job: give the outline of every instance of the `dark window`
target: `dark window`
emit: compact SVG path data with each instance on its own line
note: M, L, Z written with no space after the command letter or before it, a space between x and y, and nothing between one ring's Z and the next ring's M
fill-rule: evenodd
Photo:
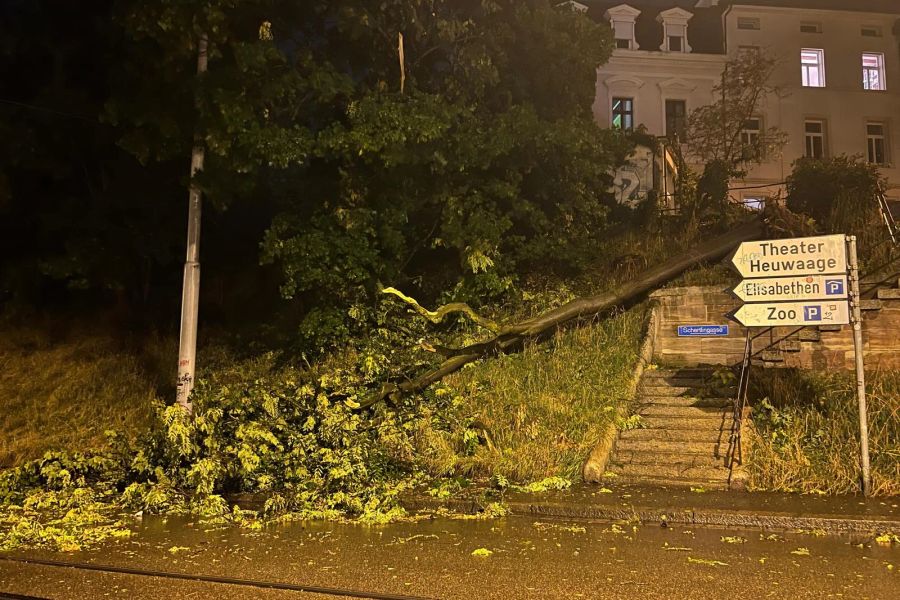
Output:
M760 143L762 132L762 119L755 117L745 121L744 127L741 133L742 153L742 158L746 160L757 160L762 158L762 150Z
M685 135L686 125L686 102L683 100L665 100L665 106L666 128L666 135L671 138L678 136L679 139L683 140Z
M884 123L867 123L867 130L868 160L871 164L883 165L887 165L886 148L886 135Z
M678 52L683 51L683 38L680 36L669 36L669 51Z
M761 30L761 23L759 18L738 18L737 23L738 29L749 30Z
M631 40L618 38L617 40L616 38L616 47L620 49L630 49L631 45Z
M805 121L805 128L806 156L810 158L821 159L825 157L825 129L823 121L815 120L817 121Z
M882 33L880 27L871 27L865 26L861 28L861 35L867 37L882 37Z
M822 25L819 23L801 23L800 27L800 31L804 33L822 33Z
M612 125L614 129L618 129L626 131L631 131L634 127L634 111L632 98L613 98L612 105Z

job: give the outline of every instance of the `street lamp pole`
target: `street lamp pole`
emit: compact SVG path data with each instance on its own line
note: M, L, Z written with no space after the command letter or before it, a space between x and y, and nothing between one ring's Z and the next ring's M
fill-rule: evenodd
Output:
M186 258L184 267L178 369L176 388L176 402L189 413L193 411L190 396L194 384L196 356L200 274L199 249L201 222L201 190L195 179L196 174L203 169L205 153L200 139L197 135L192 149L190 175ZM197 72L199 76L206 72L208 63L208 37L202 33L198 43Z

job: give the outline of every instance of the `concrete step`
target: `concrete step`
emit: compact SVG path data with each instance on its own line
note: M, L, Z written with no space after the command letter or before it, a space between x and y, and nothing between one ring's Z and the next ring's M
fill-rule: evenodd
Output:
M666 428L652 427L622 431L619 438L618 443L626 442L667 443L671 442L680 444L693 443L700 443L713 445L718 444L727 444L730 438L731 426L730 421L726 427L702 428Z
M900 300L900 289L882 288L877 291L877 298L880 300Z
M697 488L711 491L724 490L728 489L727 481L708 481L694 480L683 478L655 478L649 477L633 478L625 476L620 476L614 481L637 484L655 487L680 489L683 488Z
M799 340L785 340L779 343L778 348L781 352L786 352L793 353L800 352L802 348L801 344Z
M761 360L765 362L772 363L777 363L784 362L784 358L780 352L776 350L768 350L764 351L758 355Z
M695 466L690 463L663 465L633 464L618 463L614 460L609 467L611 471L624 477L645 480L649 478L668 480L686 480L722 484L727 482L730 471L723 466Z
M880 299L864 299L860 301L860 309L863 311L877 311L883 309L883 304Z
M644 371L643 378L647 380L658 379L662 379L671 381L682 380L689 380L692 382L702 382L712 380L713 370L704 368L682 368L680 369L649 369Z
M612 459L615 464L638 466L638 465L668 467L691 468L716 468L725 466L725 459L724 452L727 451L727 446L723 451L722 455L717 457L714 453L708 451L702 454L678 452L674 453L621 451L617 450Z
M671 396L651 396L643 395L638 400L638 405L679 406L699 407L716 408L730 408L733 404L733 398L720 396L716 397L704 397L682 396L673 395Z
M647 387L681 387L695 389L704 389L712 384L712 379L688 378L666 377L648 377L645 375L641 381L641 385Z
M731 410L726 410L721 408L713 407L677 406L657 405L651 404L641 408L638 413L642 416L644 420L651 420L657 417L707 420L712 419L721 421L726 418L730 419L732 414Z
M723 413L722 417L702 418L666 417L660 416L644 417L642 430L666 430L671 431L680 430L684 430L704 432L710 436L720 431L729 431L733 420L732 415Z
M686 455L697 455L707 457L714 457L718 455L724 455L728 448L729 440L727 436L720 441L692 441L646 440L631 438L622 438L618 440L615 448L616 454L625 453L674 454L679 453Z
M798 337L801 342L819 342L821 339L821 334L818 330L814 329L805 329L799 332Z
M666 384L660 385L652 383L642 383L638 390L639 393L644 396L680 396L684 395L693 396L698 396L727 395L734 391L733 387L724 386L720 387L710 386L697 386L675 385Z

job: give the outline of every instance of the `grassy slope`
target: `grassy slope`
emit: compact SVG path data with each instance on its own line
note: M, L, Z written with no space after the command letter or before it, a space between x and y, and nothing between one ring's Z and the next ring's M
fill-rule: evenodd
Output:
M758 489L786 491L837 493L854 493L859 490L858 443L858 417L854 377L849 373L821 374L788 370L772 370L761 373L754 396L754 427L749 465L752 486ZM884 496L900 494L900 372L867 373L867 389L873 493ZM761 401L767 399L770 409Z
M465 440L452 432L442 433L430 430L424 433L424 445L431 449L426 458L430 470L434 475L455 474L478 478L501 474L512 481L525 482L557 475L577 479L583 461L626 397L626 390L638 357L644 320L644 308L640 307L615 317L559 333L550 342L528 346L523 352L477 363L447 379L445 383L458 398L457 411L472 423L471 431L479 433L482 442L466 449Z
M148 361L110 337L96 332L84 332L56 338L42 328L21 327L5 323L0 330L0 467L13 465L41 456L46 450L63 449L81 451L99 448L104 444L104 431L112 429L130 433L147 424L157 389L155 379L145 366Z

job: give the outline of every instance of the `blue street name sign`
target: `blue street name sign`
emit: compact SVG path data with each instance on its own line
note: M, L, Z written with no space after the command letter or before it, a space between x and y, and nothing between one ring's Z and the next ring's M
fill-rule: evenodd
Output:
M684 326L678 326L678 337L720 337L729 335L729 325L686 325Z

